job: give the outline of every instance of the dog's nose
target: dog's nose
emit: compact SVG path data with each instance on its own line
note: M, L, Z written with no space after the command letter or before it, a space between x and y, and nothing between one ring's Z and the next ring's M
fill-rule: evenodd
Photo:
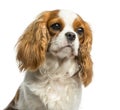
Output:
M65 35L68 41L73 42L75 40L76 36L73 32L69 32L65 33Z

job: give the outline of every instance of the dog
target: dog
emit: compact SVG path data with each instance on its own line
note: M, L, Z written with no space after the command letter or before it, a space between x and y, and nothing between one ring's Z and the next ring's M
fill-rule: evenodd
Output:
M47 11L43 12L37 16L35 20L29 25L19 39L17 43L17 53L16 58L19 64L20 71L25 71L25 77L18 90L15 96L8 106L3 110L78 110L81 97L82 83L86 87L92 81L93 71L93 65L90 53L92 45L92 34L91 29L87 22L86 22L77 14L71 11L67 10L55 10L51 11Z

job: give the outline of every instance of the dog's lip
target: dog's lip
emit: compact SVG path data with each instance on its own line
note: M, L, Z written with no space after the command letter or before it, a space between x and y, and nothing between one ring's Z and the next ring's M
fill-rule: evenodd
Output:
M62 47L58 50L61 50L68 47L71 48L72 48L72 45L67 45Z
M72 45L67 45L62 47L61 46L58 50L54 50L55 53L57 53L64 49L68 47L69 49L70 47L73 52L73 48Z

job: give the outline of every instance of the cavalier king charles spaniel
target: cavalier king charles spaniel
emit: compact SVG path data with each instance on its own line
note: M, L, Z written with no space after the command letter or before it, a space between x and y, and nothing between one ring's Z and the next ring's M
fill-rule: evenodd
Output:
M17 91L16 95L10 103L4 110L78 110L80 101L81 93L81 85L87 86L91 82L92 78L92 62L90 54L92 42L92 35L91 30L88 24L77 14L73 12L66 10L56 10L52 11L46 11L40 14L26 29L18 41L17 46L17 55L16 57L18 61L19 65L19 69L26 72L24 80Z

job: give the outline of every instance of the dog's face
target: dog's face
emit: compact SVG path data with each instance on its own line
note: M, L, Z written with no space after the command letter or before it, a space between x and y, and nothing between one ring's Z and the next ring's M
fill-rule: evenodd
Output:
M73 56L78 56L78 54L80 43L79 39L83 37L84 32L83 25L80 24L83 22L81 18L76 14L72 12L67 11L63 10L65 11L60 11L56 16L49 20L48 25L48 29L50 33L51 37L52 36L50 44L49 51L50 52L56 56L60 58L63 58Z
M92 62L90 57L90 53L92 41L92 36L91 31L89 26L80 16L73 12L65 10L57 10L53 11L47 11L40 14L27 28L23 34L20 38L18 42L18 48L17 59L19 63L20 70L29 70L31 71L36 70L44 63L46 56L47 53L49 53L60 59L68 58L73 57L77 57L78 63L82 68L82 73L83 74L79 75L82 79L85 85L86 85L91 82L92 72Z

